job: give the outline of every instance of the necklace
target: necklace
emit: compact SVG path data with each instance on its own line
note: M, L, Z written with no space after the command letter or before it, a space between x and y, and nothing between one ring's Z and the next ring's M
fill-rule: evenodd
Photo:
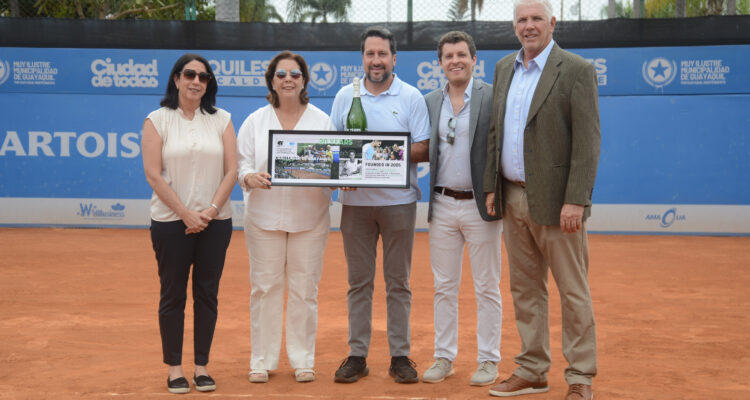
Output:
M296 125L305 109L305 105L300 105L293 118L288 113L284 113L280 108L275 108L274 110L281 125L283 129L288 130L292 130Z

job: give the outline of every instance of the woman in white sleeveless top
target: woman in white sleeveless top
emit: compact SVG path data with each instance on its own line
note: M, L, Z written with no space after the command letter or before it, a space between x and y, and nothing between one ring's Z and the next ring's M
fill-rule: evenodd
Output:
M192 381L198 391L212 391L217 386L206 369L217 317L217 296L227 248L232 234L231 208L229 198L237 176L236 137L229 113L214 106L218 87L211 67L204 58L196 54L184 54L175 64L170 74L165 97L161 101L161 108L149 114L143 125L142 154L146 179L154 191L151 202L151 238L157 261L161 287L159 309L159 319L164 363L169 366L167 384L171 393L187 393L191 389L182 369L182 348L187 284L192 264L192 285L194 316L194 355L195 369Z

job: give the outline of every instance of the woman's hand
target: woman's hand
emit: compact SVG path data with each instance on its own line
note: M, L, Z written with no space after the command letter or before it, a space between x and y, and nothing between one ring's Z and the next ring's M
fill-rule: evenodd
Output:
M250 188L271 189L271 175L266 172L259 172L257 173L250 173L245 175L243 179L246 186Z
M185 235L189 234L198 233L205 229L212 218L206 214L206 210L200 212L189 210L187 210L185 214L181 216L183 222L186 226Z

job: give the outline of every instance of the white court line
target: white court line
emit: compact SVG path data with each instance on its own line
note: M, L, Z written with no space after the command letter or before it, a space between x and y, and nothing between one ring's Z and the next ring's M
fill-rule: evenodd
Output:
M224 397L251 398L264 398L275 397L292 398L296 397L301 398L321 399L330 398L338 398L341 396L327 395L315 395L293 394L288 393L284 394L239 394L217 393L210 393L212 394L196 392L202 396L209 397ZM358 395L355 397L363 399L386 400L447 400L447 398L413 397L374 396L364 396ZM113 397L122 396L174 396L174 394L162 392L156 393L119 393L112 392L105 394Z

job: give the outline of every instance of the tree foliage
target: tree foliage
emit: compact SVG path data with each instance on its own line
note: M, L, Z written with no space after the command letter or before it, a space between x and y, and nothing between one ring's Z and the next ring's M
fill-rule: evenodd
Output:
M461 21L466 18L466 14L469 10L471 13L471 21L475 21L477 12L479 10L480 14L483 7L484 0L453 0L448 12L448 18L453 21Z
M633 18L633 7L632 2L628 1L625 5L624 3L619 1L615 3L615 18ZM608 5L606 5L601 7L600 15L602 19L608 19Z
M185 0L1 0L0 5L0 14L9 15L10 5L15 2L19 5L20 17L44 17L78 19L147 19L180 20L185 18ZM215 20L215 9L212 0L197 0L197 19L202 20ZM8 13L4 13L4 6L8 3Z
M240 0L240 22L267 22L271 21L284 22L283 17L279 14L274 6L267 3L267 0Z
M686 17L693 17L711 15L721 15L727 13L724 4L724 0L686 0ZM643 18L672 18L676 17L676 0L644 0ZM617 1L615 4L615 18L634 18L632 1ZM745 15L750 14L750 0L737 0L736 5L736 13L739 15ZM602 19L608 18L608 6L601 7L600 15Z
M308 20L314 24L319 21L325 23L329 22L328 18L329 13L335 22L346 22L348 19L348 12L351 7L351 0L289 0L287 6L288 20L294 22L303 22Z
M711 15L721 15L723 11L723 0L686 0L686 16L691 17ZM676 16L676 0L645 0L644 7L644 18L672 18Z

